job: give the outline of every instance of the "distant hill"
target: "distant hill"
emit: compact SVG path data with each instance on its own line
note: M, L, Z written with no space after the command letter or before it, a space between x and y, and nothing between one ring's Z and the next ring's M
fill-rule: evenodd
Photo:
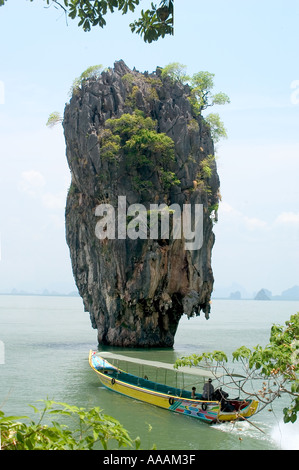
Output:
M79 297L79 295L78 291L74 291L67 293L62 293L54 291L49 291L46 289L41 292L33 292L21 290L18 290L14 288L9 292L0 292L0 295L5 295L26 296L52 296L73 297Z
M241 298L241 292L239 291L235 291L237 292L231 292L229 298L231 300L240 300Z
M296 286L296 285L282 292L283 293L279 296L275 296L276 299L276 297L280 300L299 300L299 286Z
M266 289L261 289L256 295L254 299L255 300L271 300L272 298L272 293Z
M261 288L260 290L253 293L249 293L243 286L233 283L232 285L225 287L217 286L213 293L213 299L244 300L249 299L260 300L282 300L299 301L299 286L295 285L292 287L285 290L279 295L273 295L271 291L265 288Z
M281 293L281 295L272 295L272 293L268 290L263 288L257 293L254 299L257 300L290 300L294 301L295 300L299 300L299 286L293 286L293 287L286 290Z

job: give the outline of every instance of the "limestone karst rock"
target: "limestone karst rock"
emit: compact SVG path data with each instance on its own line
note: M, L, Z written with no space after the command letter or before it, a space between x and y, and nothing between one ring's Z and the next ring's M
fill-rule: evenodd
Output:
M271 292L266 289L261 289L256 295L254 299L255 300L271 300L272 295Z
M70 252L74 277L86 311L90 314L92 326L98 331L98 344L125 347L172 347L179 320L184 313L189 316L198 315L202 309L208 319L210 308L210 299L213 288L213 275L211 265L211 256L214 239L211 211L218 205L219 183L210 131L201 116L194 116L189 99L190 91L188 86L161 76L161 68L150 74L128 69L123 61L117 61L113 68L103 72L99 77L85 80L75 92L65 110L63 124L66 142L68 164L71 170L72 180L67 199L66 214L66 237ZM129 239L99 239L94 232L99 219L95 214L96 206L105 203L117 208L119 196L126 197L127 206L140 202L148 209L152 203L179 204L203 204L203 244L199 250L185 250L185 239ZM107 126L107 120L120 118L127 115L144 116L155 123L155 132L160 136L164 135L174 143L174 159L168 159L163 168L158 160L159 153L156 147L155 164L149 161L151 156L149 147L144 151L143 160L137 155L126 152L120 141ZM204 171L204 164L209 167L209 171Z

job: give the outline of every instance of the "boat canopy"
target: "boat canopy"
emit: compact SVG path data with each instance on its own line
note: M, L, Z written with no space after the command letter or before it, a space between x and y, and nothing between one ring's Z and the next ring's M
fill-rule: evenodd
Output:
M186 366L180 367L177 369L174 368L173 364L163 363L165 362L151 361L137 358L121 355L116 354L109 352L98 352L97 354L101 357L108 360L117 360L135 363L136 364L171 370L174 372L182 372L186 374L203 377L214 378L214 379L219 378L223 376L223 374L214 373L214 372L196 367L195 366L191 367Z

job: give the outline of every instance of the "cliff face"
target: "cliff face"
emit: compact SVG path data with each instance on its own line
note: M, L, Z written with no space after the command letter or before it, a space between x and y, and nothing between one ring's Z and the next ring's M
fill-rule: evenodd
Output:
M84 81L66 107L63 122L67 151L67 157L72 176L72 181L67 200L66 215L66 237L70 252L74 277L86 310L90 315L92 325L98 332L98 344L127 347L172 347L179 320L182 315L198 315L202 309L208 319L210 308L210 298L213 287L213 276L211 266L211 255L214 239L211 211L218 202L219 181L215 161L210 156L215 153L209 130L201 117L194 117L188 97L190 92L189 87L162 77L160 70L150 74L130 70L122 61L114 63L114 69L103 72L99 78ZM126 197L126 206L141 202L148 210L153 203L178 204L182 209L184 204L203 204L203 244L199 250L186 250L184 237L176 239L147 238L99 239L96 233L96 224L100 219L95 214L96 208L104 203L118 208L119 196ZM129 143L124 130L118 133L115 125L122 116L137 116L135 125L141 115L152 141L146 147L143 139L146 132L143 127L138 140L135 133ZM156 139L157 135L163 137L166 144L173 141L173 156L167 160ZM138 159L132 148L133 139L139 150Z

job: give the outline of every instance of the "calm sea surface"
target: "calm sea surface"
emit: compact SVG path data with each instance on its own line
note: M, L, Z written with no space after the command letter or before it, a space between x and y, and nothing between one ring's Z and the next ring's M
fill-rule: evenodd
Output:
M299 449L299 424L283 425L281 409L285 406L284 397L277 401L273 411L264 410L251 420L260 430L245 421L235 424L228 423L212 426L121 396L103 388L88 364L89 349L97 349L96 331L91 328L88 314L84 313L81 298L63 297L14 296L0 295L0 342L4 343L5 355L4 365L0 363L0 408L8 414L34 416L30 405L41 406L39 401L46 398L84 407L98 406L121 422L133 438L140 436L143 449L151 448L154 442L159 450L240 450ZM171 362L183 355L221 349L229 353L242 345L253 347L258 344L265 345L268 341L272 323L284 324L291 315L299 311L299 302L213 300L210 320L206 321L203 315L193 319L182 318L176 337L174 348L165 350L117 350L118 353L125 353L141 358Z

